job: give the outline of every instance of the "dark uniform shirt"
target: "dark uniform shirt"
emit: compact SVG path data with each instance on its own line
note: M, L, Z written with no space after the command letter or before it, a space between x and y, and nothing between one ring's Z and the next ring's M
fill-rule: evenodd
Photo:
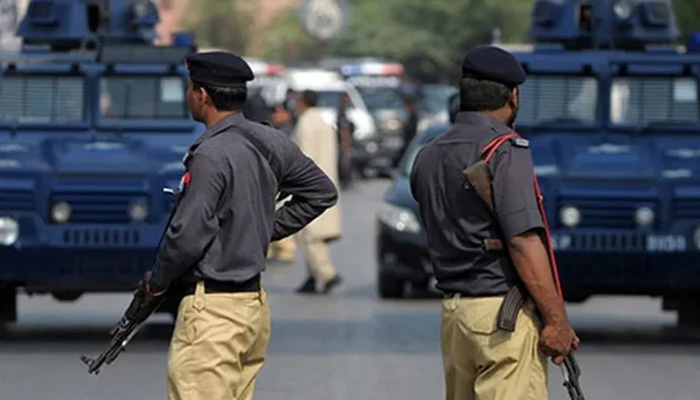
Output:
M487 238L501 238L505 243L507 239L532 229L543 227L533 184L533 161L528 147L523 140L518 144L507 142L501 146L490 162L495 213L495 219L475 192L464 188L465 178L461 171L477 162L485 145L494 138L512 132L510 128L492 117L477 112L462 112L457 115L455 124L450 131L429 142L418 154L411 173L411 190L419 205L420 213L427 231L429 252L434 265L437 288L445 292L456 292L471 296L491 296L505 294L512 285L519 282L519 278L506 251L484 251L483 240Z
M164 237L153 272L151 283L154 289L164 289L175 281L193 282L204 278L222 281L246 281L263 272L269 242L281 239L298 231L337 202L338 192L333 183L311 159L304 155L288 136L276 129L246 120L239 112L212 125L191 147L185 163L189 180L178 202L176 211ZM293 195L292 199L276 211L275 199L278 191Z

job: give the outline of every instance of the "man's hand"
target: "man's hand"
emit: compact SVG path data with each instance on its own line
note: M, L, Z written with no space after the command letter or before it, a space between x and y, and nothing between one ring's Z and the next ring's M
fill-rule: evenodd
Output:
M152 275L152 271L147 271L142 281L139 285L137 291L141 290L141 293L144 297L144 305L148 304L155 298L163 294L164 291L157 292L153 291L150 285L150 280Z
M543 352L546 356L551 357L554 364L561 365L568 354L572 349L578 348L579 340L568 322L557 322L559 323L547 324L542 331L540 337L540 346Z

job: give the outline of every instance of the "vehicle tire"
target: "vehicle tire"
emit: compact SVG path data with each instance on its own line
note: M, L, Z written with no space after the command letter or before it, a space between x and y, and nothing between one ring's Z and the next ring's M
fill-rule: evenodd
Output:
M677 326L681 328L691 328L696 329L700 328L700 313L698 313L698 308L700 305L700 298L684 298L679 300L677 311L678 313Z
M404 297L404 283L403 281L387 275L388 274L380 274L378 280L378 288L379 296L384 299L398 299Z
M76 301L81 297L83 293L79 292L52 292L52 297L56 300L62 302L72 302Z
M1 325L7 322L16 322L17 318L17 294L15 286L10 286L0 283L0 325Z

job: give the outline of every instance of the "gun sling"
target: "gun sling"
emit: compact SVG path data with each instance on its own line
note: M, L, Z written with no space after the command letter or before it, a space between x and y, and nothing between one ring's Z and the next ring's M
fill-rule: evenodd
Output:
M482 150L480 160L474 165L462 171L466 178L465 187L473 189L485 204L493 215L494 209L491 186L492 178L488 164L500 146L511 139L520 139L519 135L513 132L496 138L487 144ZM516 284L509 289L498 312L497 321L498 328L510 332L514 331L518 314L520 310L529 297L527 290L522 284ZM562 295L558 272L553 251L550 244L550 235L545 213L542 196L536 176L533 175L533 183L538 202L539 211L542 216L547 243L545 243L558 293ZM499 238L488 238L483 240L483 246L486 251L505 251L504 241Z

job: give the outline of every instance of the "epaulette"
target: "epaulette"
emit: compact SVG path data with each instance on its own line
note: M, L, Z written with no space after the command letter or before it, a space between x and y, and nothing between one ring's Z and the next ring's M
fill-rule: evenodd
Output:
M513 146L523 148L529 148L529 140L522 138L511 138L510 140Z

